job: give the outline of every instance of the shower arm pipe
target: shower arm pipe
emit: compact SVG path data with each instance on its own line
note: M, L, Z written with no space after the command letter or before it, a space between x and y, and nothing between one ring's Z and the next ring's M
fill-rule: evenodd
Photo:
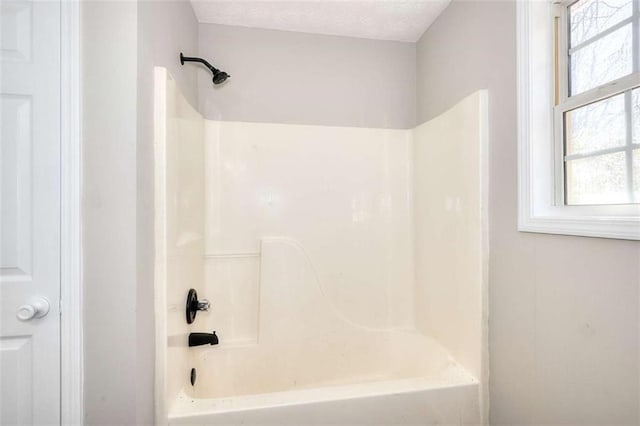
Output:
M186 62L197 62L202 64L206 66L214 75L221 72L220 71L220 70L211 65L209 62L204 59L197 57L190 57L184 56L181 52L180 55L180 61L182 66Z

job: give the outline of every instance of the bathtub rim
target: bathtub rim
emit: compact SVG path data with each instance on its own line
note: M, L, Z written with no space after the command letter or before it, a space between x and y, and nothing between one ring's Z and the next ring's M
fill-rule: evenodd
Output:
M450 369L447 378L419 377L348 384L344 385L297 389L259 394L212 398L195 398L188 396L183 389L168 410L168 421L186 418L196 418L202 416L295 406L340 401L409 394L417 392L431 391L461 387L480 386L480 381L471 375L463 368L458 365Z

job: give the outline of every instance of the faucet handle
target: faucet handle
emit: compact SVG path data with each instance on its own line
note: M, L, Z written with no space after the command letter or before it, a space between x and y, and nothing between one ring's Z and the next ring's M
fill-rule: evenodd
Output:
M205 299L199 300L197 293L195 289L190 289L187 296L186 307L186 319L188 324L192 324L195 319L197 311L203 311L207 312L210 308L211 305L209 301Z
M202 299L197 302L197 310L207 312L210 308L210 302L206 299Z

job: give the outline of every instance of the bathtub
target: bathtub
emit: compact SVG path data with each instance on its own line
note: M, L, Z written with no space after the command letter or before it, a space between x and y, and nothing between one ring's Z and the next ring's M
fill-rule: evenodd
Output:
M288 238L275 237L263 239L260 252L260 319L256 342L225 342L225 334L220 334L221 343L213 347L191 348L194 357L191 365L196 369L195 385L185 384L169 409L169 424L236 425L319 425L326 424L349 425L383 424L387 425L462 424L476 424L480 416L478 381L456 362L443 347L431 338L414 329L388 329L367 327L345 318L326 298L314 272L313 265L299 242Z
M331 385L324 383L313 384L309 383L294 390L224 397L211 397L202 390L186 391L180 394L169 415L169 424L214 425L410 425L479 425L479 389L477 381L460 368L453 366L431 377L385 378L375 374L357 379L351 384Z
M479 409L477 403L478 387L472 383L440 382L422 378L394 381L384 381L366 384L322 388L251 396L234 399L203 399L186 397L176 408L176 413L169 420L170 424L213 425L342 425L477 425Z
M450 425L476 425L480 416L479 382L463 368L455 363L438 344L416 332L398 331L392 332L367 333L367 338L360 337L356 343L335 341L323 350L311 341L302 344L293 360L280 360L278 354L266 354L249 347L199 349L195 362L197 374L195 386L187 386L180 392L169 413L169 424L214 425Z

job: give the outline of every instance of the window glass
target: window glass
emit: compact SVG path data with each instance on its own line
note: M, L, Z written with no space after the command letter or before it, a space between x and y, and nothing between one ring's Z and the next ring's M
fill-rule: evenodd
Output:
M612 154L600 155L566 162L566 202L570 205L620 204L630 203L627 184L626 161L625 151Z
M578 45L632 16L633 10L632 0L579 0L569 7L570 33L570 44L572 48Z
M570 96L575 95L622 77L631 73L633 69L632 36L632 25L628 24L623 27L609 34L575 50L570 55Z
M626 145L626 131L625 95L621 94L616 96L575 109L566 113L565 125L566 139L566 155L583 154Z

